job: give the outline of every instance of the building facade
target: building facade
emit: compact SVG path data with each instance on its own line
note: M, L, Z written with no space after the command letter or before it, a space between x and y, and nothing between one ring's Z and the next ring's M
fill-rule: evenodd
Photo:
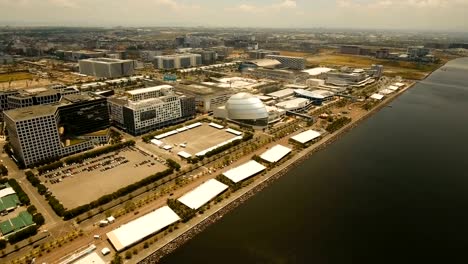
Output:
M304 70L306 62L305 58L301 57L286 56L274 55L268 55L264 58L271 59L273 59L278 61L281 62L282 67L283 67L295 70Z
M5 125L9 136L9 141L13 149L14 156L26 166L28 166L42 162L42 161L54 159L80 152L92 148L94 143L87 141L72 145L66 146L61 140L59 129L59 111L57 106L53 105L38 105L29 107L10 110L4 112Z
M167 70L185 68L194 67L198 66L202 64L202 56L199 54L193 54L188 53L184 54L178 54L172 55L158 56L154 57L153 63L156 68L161 69Z
M191 97L177 95L172 86L164 85L163 86L146 88L130 91L125 98L109 98L108 101L110 113L110 117L114 125L133 135L141 135L163 127L195 117L195 99Z
M79 64L80 73L83 74L103 78L115 78L125 76L129 76L134 74L135 61L131 60L125 60L105 58L93 58L89 59L81 60L80 59Z

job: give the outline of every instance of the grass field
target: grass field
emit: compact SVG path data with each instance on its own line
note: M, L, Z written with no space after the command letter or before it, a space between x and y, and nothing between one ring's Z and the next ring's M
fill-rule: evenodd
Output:
M346 66L362 68L367 68L374 64L379 64L384 66L384 74L387 76L400 76L406 79L423 79L427 74L440 67L442 64L423 64L405 61L398 61L378 59L372 57L337 54L329 50L319 52L319 54L315 54L299 52L282 51L281 54L288 56L299 56L307 58L308 67L321 66Z
M6 73L0 74L0 82L4 82L15 81L19 80L32 79L33 77L34 76L27 72L15 72L13 73Z

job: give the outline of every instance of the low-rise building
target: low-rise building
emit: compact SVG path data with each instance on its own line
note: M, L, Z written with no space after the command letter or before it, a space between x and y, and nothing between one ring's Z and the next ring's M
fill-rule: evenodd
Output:
M283 67L296 70L301 70L305 69L306 60L302 57L287 56L273 55L268 55L264 58L277 60L282 63L282 67Z

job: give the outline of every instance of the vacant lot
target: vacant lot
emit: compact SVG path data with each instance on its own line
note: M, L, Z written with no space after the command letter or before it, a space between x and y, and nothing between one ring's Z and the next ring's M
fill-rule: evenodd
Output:
M13 73L6 73L0 74L0 82L4 82L15 81L19 80L32 79L33 77L34 76L27 72L15 72Z
M173 146L172 152L177 153L181 151L187 152L193 156L197 153L211 147L235 137L235 135L227 132L223 129L217 129L209 126L209 125L205 123L201 126L160 140L166 144ZM181 143L187 143L185 148L180 147Z
M99 198L104 195L111 193L121 188L143 179L153 174L166 169L166 167L150 156L142 153L134 148L127 148L119 152L106 154L80 165L74 165L54 172L57 176L53 176L51 172L45 176L41 176L42 181L46 180L46 185L57 198L62 202L65 207L70 209L90 202Z
M392 77L396 76L400 76L407 79L423 79L427 74L441 66L438 64L426 64L404 61L398 61L378 59L366 56L358 56L343 54L339 54L335 52L331 52L330 50L325 50L325 51L315 54L299 52L294 52L282 51L280 54L290 56L296 56L305 57L310 66L328 66L332 67L341 66L347 66L361 68L368 68L373 64L379 64L384 66L385 75Z

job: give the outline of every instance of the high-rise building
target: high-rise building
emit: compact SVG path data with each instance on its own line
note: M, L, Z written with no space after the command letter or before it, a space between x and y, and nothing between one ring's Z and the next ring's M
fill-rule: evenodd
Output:
M127 96L119 98L109 98L108 101L110 112L110 117L114 125L133 135L139 135L150 132L156 129L189 119L194 117L195 107L194 98L176 95L173 86L163 85L162 86L152 87L135 90L127 92Z
M5 125L15 157L27 166L39 163L43 161L57 158L77 153L92 148L94 144L91 140L72 140L84 134L105 129L110 126L109 115L106 98L88 95L65 95L59 103L43 105L37 105L9 110L4 112Z
M361 48L360 46L350 45L344 45L340 47L340 53L344 54L359 55L361 54Z
M186 54L179 54L160 56L155 56L153 63L156 68L160 69L164 69L166 70L183 68L194 67L198 66L202 64L202 56L199 54L184 53Z
M407 50L408 57L411 59L415 59L423 57L429 54L430 54L430 49L423 46L409 46Z
M306 61L305 58L301 57L286 56L274 55L268 55L264 58L268 59L272 59L276 60L280 62L282 67L283 67L295 70L304 70Z
M135 61L131 60L125 60L105 58L92 58L92 59L79 60L79 68L81 74L103 78L113 78L125 76L129 76L134 74Z
M217 53L216 51L208 50L196 50L198 51L194 51L193 53L201 55L201 61L203 65L205 65L214 64L216 61L218 57Z

